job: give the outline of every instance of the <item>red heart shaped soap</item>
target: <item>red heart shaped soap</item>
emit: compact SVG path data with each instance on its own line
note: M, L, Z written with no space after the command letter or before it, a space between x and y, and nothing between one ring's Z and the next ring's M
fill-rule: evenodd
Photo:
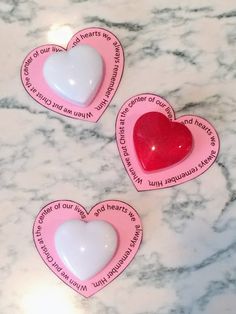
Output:
M159 170L170 166L184 159L191 151L193 144L193 140L192 135L188 128L183 124L169 120L165 115L159 112L148 112L140 117L135 124L133 133L134 145L139 160L144 170L149 171Z

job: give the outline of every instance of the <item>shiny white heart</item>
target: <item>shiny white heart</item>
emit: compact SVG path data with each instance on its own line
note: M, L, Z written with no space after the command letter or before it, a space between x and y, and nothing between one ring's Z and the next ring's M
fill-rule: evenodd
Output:
M66 52L58 52L49 56L45 62L43 68L43 76L49 86L63 97L76 103L77 105L84 106L88 105L94 98L102 82L104 69L103 59L96 49L88 45L79 45Z
M112 258L116 250L118 242L117 234L112 225L104 221L95 220L87 223L80 220L69 220L59 226L55 234L55 245L57 253L63 262L73 274L81 280L86 280L91 278L104 268Z

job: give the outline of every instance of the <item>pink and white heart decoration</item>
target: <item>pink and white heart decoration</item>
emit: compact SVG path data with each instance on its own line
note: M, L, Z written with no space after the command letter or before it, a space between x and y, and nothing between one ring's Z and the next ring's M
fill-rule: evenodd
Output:
M193 115L185 115L175 119L174 110L166 100L155 94L141 94L131 98L125 102L119 112L116 122L116 138L117 144L121 158L126 170L136 189L140 191L159 189L174 186L188 181L197 177L206 171L216 160L219 150L219 138L217 133L213 126L206 120L201 117Z
M142 238L143 233L140 218L136 211L129 204L115 200L109 200L96 204L89 213L79 204L75 202L66 200L58 200L44 206L37 215L33 228L33 236L36 247L42 259L54 274L70 287L85 297L89 297L102 289L112 281L125 270L136 254L139 248Z
M123 73L124 63L124 55L122 46L118 39L110 31L100 28L87 28L76 33L69 42L66 49L60 46L52 44L44 45L36 48L27 55L23 62L21 69L21 77L23 85L31 97L41 105L53 111L68 117L87 121L96 122L104 112L110 103L119 85Z

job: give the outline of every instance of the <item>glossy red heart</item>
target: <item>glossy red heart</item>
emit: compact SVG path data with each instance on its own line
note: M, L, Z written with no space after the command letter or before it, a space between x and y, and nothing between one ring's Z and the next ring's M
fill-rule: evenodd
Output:
M148 112L140 117L135 124L133 133L134 145L139 160L144 170L149 171L159 170L168 167L181 161L189 154L192 149L193 143L192 135L188 128L183 124L169 120L165 115L159 112Z
M138 191L146 191L160 189L178 185L193 179L199 176L209 169L216 160L219 150L219 137L213 125L203 118L195 115L184 115L179 117L175 117L175 112L169 103L163 98L157 95L148 93L144 93L132 97L125 102L121 108L117 117L116 124L116 140L120 155L126 171L135 187Z

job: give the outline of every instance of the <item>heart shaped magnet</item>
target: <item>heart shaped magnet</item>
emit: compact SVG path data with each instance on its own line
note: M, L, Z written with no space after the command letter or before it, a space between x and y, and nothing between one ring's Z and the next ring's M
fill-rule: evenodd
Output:
M122 46L118 39L110 31L100 28L87 28L76 33L69 42L66 49L60 46L52 44L44 45L36 48L27 55L23 62L21 69L21 76L22 82L26 90L33 99L43 106L53 111L71 118L95 122L99 119L110 103L119 85L123 73L124 61L124 55Z
M185 182L195 178L203 173L213 164L217 157L219 150L219 138L217 133L213 126L206 120L198 116L190 115L182 116L176 119L173 109L165 99L153 94L141 94L128 99L120 110L116 122L116 140L120 155L126 170L135 187L139 191L159 189L174 186Z
M80 204L75 202L66 200L59 200L48 204L42 208L36 218L33 229L33 236L36 247L41 257L46 264L60 279L77 292L86 297L90 296L102 289L113 280L127 267L134 257L140 245L142 238L142 228L140 219L136 211L129 205L120 201L111 200L105 201L95 205L88 214Z

